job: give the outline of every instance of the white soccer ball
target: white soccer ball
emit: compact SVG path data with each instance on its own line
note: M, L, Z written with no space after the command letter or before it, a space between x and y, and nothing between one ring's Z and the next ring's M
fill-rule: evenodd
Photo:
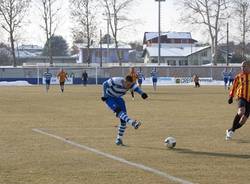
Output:
M176 145L176 139L172 137L167 137L164 142L166 146L166 147L170 148L174 148Z

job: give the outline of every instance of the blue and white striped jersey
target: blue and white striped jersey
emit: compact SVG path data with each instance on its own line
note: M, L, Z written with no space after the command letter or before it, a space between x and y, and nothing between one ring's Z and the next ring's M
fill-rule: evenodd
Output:
M103 96L106 97L120 97L126 94L126 92L130 89L126 89L124 85L125 81L126 80L122 77L114 77L107 80L103 83ZM130 88L131 89L140 94L144 93L143 92L135 83L133 83Z
M151 72L151 77L154 79L156 79L158 74L157 71L153 70Z
M234 79L234 75L232 71L229 71L228 76L229 80L232 79L230 80Z
M42 75L44 76L46 80L51 80L52 76L52 74L48 72L46 72Z
M229 74L225 69L222 73L222 77L225 78L229 78Z
M138 78L140 80L144 79L145 81L145 78L143 74L143 72L139 72L141 71L137 72Z

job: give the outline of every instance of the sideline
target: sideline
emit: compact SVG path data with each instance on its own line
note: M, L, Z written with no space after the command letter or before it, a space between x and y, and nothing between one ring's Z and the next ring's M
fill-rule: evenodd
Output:
M103 156L120 162L137 168L153 173L161 176L169 180L173 181L177 183L184 184L193 184L193 183L186 180L181 179L158 170L144 165L142 164L135 163L113 155L106 153L102 152L98 150L84 145L71 141L59 136L49 133L46 132L46 131L34 128L32 131L54 138L63 142L88 151L95 153L95 154Z

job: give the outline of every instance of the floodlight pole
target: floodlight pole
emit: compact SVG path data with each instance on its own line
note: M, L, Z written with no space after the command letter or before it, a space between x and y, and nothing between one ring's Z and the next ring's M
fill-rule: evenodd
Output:
M106 42L107 46L107 56L106 59L107 57L106 61L108 64L109 60L109 54L110 56L109 51L110 39L109 30L109 26L111 19L108 13L102 15L106 15L107 17L107 18L103 20L107 20L107 38Z
M103 61L102 52L102 30L100 30L100 44L99 42L100 46L100 67L102 67L102 59Z
M160 39L161 35L161 1L166 1L164 0L156 0L154 1L158 1L158 65L160 65L161 53L161 37Z
M227 21L227 45L226 58L226 64L228 67L229 63L229 57L228 59L229 51L229 24Z

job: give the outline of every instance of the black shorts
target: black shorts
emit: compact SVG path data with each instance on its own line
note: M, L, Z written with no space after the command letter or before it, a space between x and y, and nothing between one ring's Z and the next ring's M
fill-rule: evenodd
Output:
M65 82L60 82L60 85L64 85Z
M195 86L199 86L200 85L199 82L195 82Z
M238 107L240 108L241 107L245 107L245 114L243 114L247 117L249 117L250 111L250 102L249 102L243 98L239 98L238 101Z
M46 80L46 84L49 85L50 85L50 80Z

